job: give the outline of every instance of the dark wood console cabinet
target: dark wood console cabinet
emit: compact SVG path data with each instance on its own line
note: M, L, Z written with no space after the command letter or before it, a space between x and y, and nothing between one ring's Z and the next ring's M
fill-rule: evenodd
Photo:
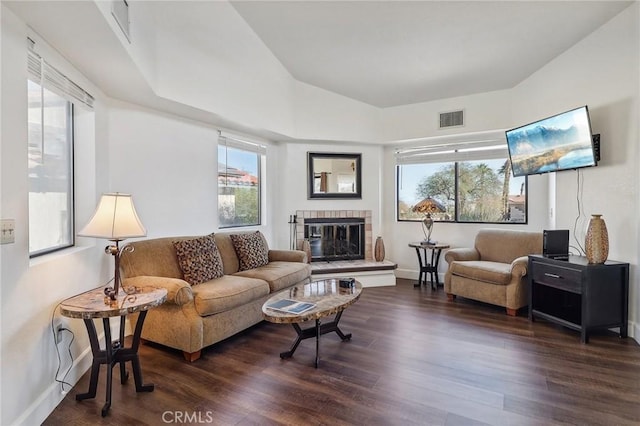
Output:
M620 338L626 338L628 331L628 306L629 264L615 261L608 261L603 264L589 264L584 256L569 256L568 260L551 259L540 255L530 255L528 260L529 294L529 319L541 318L581 332L581 343L588 343L589 331L596 329L606 329L619 327Z

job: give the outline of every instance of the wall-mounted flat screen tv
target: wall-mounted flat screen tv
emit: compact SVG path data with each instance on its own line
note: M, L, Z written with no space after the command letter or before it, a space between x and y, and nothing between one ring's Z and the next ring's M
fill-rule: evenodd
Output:
M521 176L594 166L596 162L589 116L587 105L519 127L506 131L506 137L510 159L514 176Z

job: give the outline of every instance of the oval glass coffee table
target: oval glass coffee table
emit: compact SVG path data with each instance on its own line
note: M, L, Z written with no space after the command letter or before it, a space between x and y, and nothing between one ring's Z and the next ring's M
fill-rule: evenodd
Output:
M278 293L267 300L262 308L264 320L275 323L290 323L296 331L297 337L290 350L279 354L281 358L291 358L302 340L316 337L316 349L315 366L317 369L319 362L319 340L321 335L335 331L343 341L350 339L352 335L343 333L338 326L343 311L358 300L362 291L362 286L358 281L354 281L353 286L349 288L343 288L339 286L339 278L315 281L305 284L301 284ZM299 314L285 312L271 308L276 302L286 299L301 302L312 303L314 307ZM315 321L315 325L304 329L299 324L307 321ZM336 315L331 322L322 323L322 319L334 314Z

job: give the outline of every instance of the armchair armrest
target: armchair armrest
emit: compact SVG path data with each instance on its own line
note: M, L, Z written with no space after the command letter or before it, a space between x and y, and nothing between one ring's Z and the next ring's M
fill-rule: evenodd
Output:
M127 278L124 280L122 285L126 288L131 286L136 287L146 287L163 288L167 290L167 303L173 303L179 306L186 304L194 299L190 284L183 280L174 278L154 276L137 276L135 277Z
M480 255L478 251L474 248L457 248L448 250L445 254L445 259L448 264L454 261L475 261L480 260Z
M527 274L528 264L528 256L523 256L515 259L511 264L511 272L513 276L517 276L522 277Z
M295 262L306 263L308 259L305 252L300 250L269 250L268 255L269 261L280 261Z

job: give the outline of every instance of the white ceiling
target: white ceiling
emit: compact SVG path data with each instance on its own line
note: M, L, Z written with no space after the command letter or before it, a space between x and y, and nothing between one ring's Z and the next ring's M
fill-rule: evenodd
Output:
M231 1L232 5L271 51L297 80L379 107L388 107L511 88L612 18L632 2L614 1Z
M231 5L295 79L377 107L388 107L511 88L595 30L633 2L608 0L572 1L232 1ZM112 97L150 104L157 103L150 87L90 1L20 1L0 0L20 16L106 93ZM215 52L217 43L236 44L235 51L244 52L243 40L216 37L209 18L200 15L215 12L215 8L201 7L216 0L190 1L175 0L149 1L140 1L151 14L156 9L158 16L169 14L179 31L174 35L197 43L202 50ZM96 57L110 59L96 61ZM170 104L160 108L170 109Z

